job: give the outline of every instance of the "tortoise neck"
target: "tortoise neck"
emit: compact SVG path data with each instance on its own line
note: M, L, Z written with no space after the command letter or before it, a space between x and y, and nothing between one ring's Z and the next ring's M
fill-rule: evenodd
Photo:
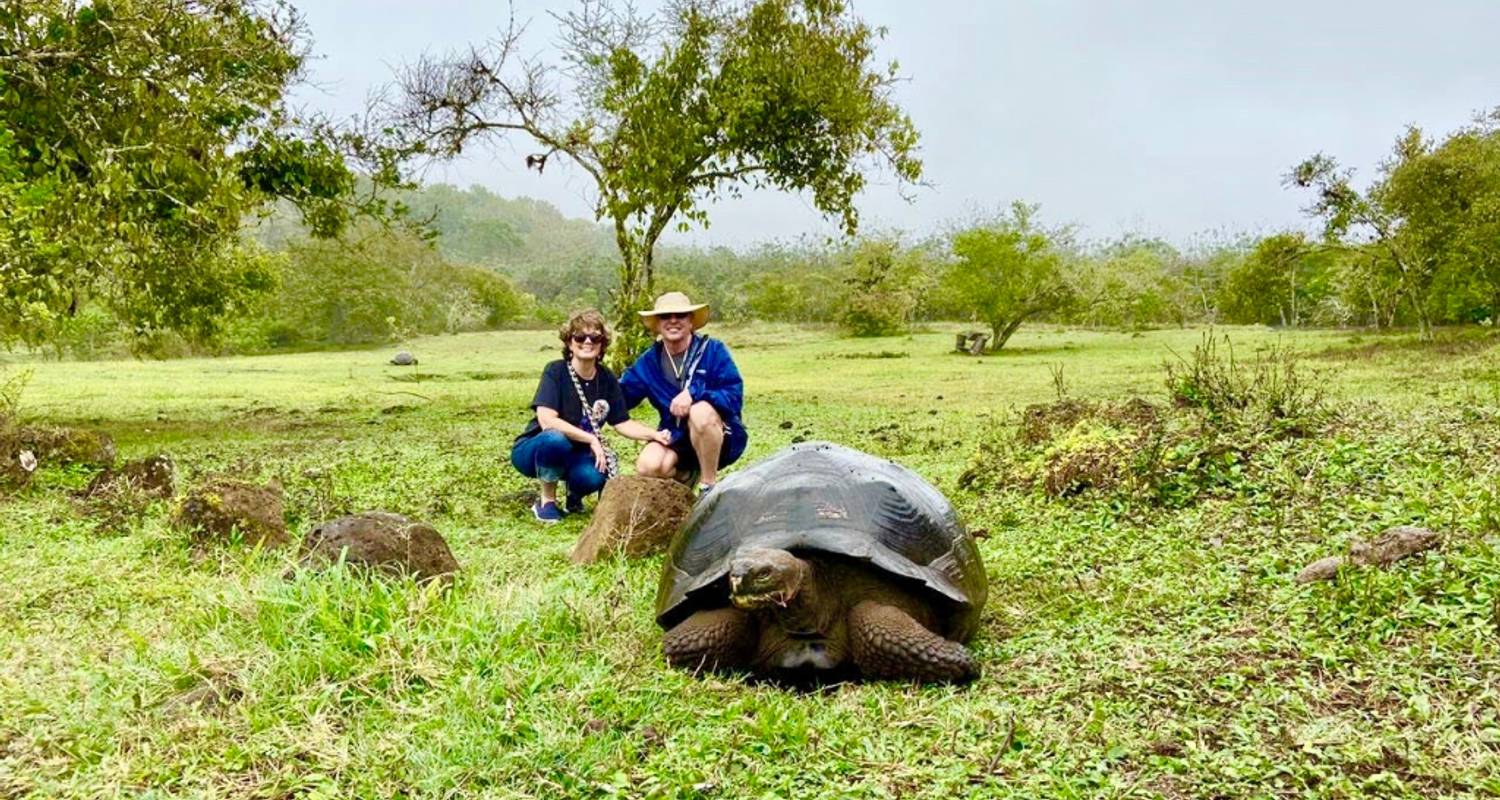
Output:
M798 592L786 606L777 612L783 629L791 633L808 633L813 632L824 634L828 631L832 614L823 601L819 571L812 562L803 559L801 563L804 570Z

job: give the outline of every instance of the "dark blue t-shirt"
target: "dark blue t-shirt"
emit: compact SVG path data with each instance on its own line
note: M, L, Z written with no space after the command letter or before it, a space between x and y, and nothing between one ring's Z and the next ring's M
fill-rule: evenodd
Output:
M530 407L534 410L540 406L556 410L562 419L585 430L593 430L569 374L566 362L560 359L546 365ZM609 404L603 420L612 426L629 419L621 388L614 374L602 365L596 365L594 376L588 380L579 379L579 383L590 405L601 399ZM514 441L520 442L536 435L542 430L534 414L525 430Z

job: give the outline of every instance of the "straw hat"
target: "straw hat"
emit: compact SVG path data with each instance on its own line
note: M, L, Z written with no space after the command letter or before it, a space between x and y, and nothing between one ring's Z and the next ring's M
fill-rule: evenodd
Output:
M651 310L638 312L644 325L655 334L658 330L659 315L666 313L690 313L694 331L700 329L709 320L709 308L707 304L693 304L686 294L679 292L668 292L657 297Z

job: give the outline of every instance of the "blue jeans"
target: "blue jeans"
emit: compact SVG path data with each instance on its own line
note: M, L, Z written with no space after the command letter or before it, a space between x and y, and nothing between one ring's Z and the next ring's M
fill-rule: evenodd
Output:
M515 444L511 452L511 461L514 467L525 476L539 479L545 482L564 481L570 496L581 497L600 491L608 478L596 468L593 454L589 446L569 440L560 431L542 431L536 435Z

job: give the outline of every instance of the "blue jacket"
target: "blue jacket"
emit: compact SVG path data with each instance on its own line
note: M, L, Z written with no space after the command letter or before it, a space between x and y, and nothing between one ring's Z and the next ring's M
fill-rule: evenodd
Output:
M749 439L742 420L743 394L743 381L727 347L721 342L706 336L694 336L688 352L689 363L697 361L686 387L695 402L706 401L716 409L727 426L726 442L741 445ZM663 344L659 340L635 361L620 379L626 407L634 408L645 398L659 413L659 428L670 431L674 442L687 434L685 421L672 416L669 409L672 400L680 391L675 382L665 374L661 366Z

